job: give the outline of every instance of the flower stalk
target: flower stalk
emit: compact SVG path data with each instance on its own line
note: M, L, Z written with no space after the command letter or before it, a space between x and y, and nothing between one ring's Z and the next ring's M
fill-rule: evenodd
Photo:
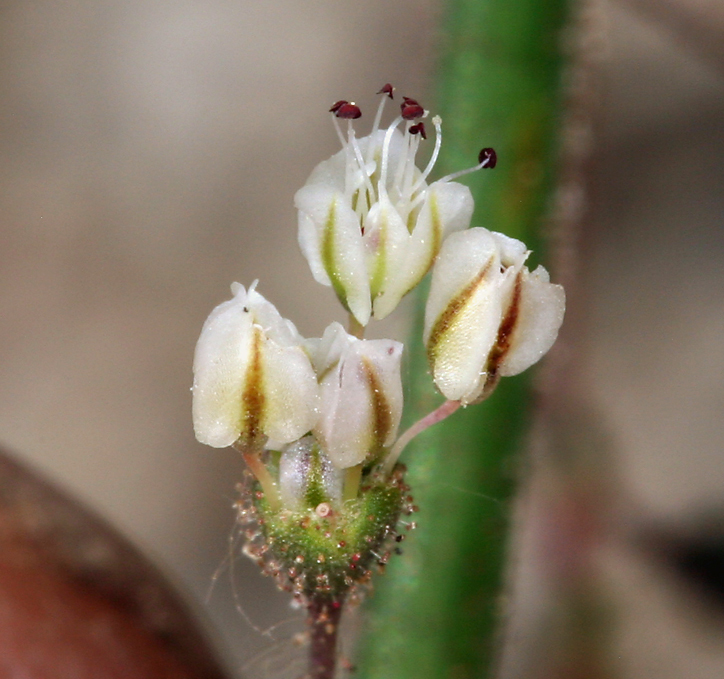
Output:
M310 658L309 675L310 679L334 679L337 656L337 643L339 627L343 608L343 603L322 595L310 597L307 609L308 613L310 641Z

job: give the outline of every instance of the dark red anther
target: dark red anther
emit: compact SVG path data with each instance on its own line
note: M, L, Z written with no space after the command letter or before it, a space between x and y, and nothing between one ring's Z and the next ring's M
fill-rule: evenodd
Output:
M344 100L340 100L336 102L335 102L329 110L329 112L335 113L344 105L349 103L348 101Z
M424 123L422 122L417 123L409 128L409 134L419 134L423 139L427 139Z
M390 99L394 99L393 94L394 88L390 83L386 83L377 93L378 94L386 94Z
M417 100L407 97L403 96L403 102L406 104L419 105L419 103Z
M401 104L401 115L404 120L414 120L420 118L424 115L424 111L423 107L413 100L408 100Z
M497 163L497 155L494 149L490 147L486 147L481 150L478 157L479 164L484 168L489 168L491 169L495 167Z
M344 102L334 113L338 118L345 119L358 119L361 115L361 111L359 107L355 104L351 102Z

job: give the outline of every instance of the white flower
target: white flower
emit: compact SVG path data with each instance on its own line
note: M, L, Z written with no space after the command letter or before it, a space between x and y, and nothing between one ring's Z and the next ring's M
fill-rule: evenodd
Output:
M318 416L319 387L310 360L301 345L303 340L292 323L282 318L276 308L255 290L255 283L247 290L236 282L232 287L233 299L217 306L206 320L196 347L194 361L193 410L194 429L198 440L213 447L226 447L238 441L243 446L260 449L268 436L282 444L297 440L313 428Z
M441 120L435 117L436 142L431 161L422 173L415 165L415 158L425 126L415 121L425 113L418 103L406 98L401 113L387 130L378 129L381 107L369 136L357 140L350 118L346 140L337 127L343 149L315 168L304 186L294 197L299 213L299 243L317 282L332 286L341 302L363 326L373 317L380 319L391 313L404 295L417 285L430 268L445 237L451 232L468 228L474 202L468 188L447 177L428 185L426 180L435 163L441 143ZM337 115L357 106L339 101L332 109ZM404 120L404 133L397 129ZM354 113L341 117L355 118Z
M488 397L501 376L518 374L539 360L550 348L556 339L565 311L565 294L562 286L551 284L546 270L541 266L531 273L524 264L529 253L522 242L482 228L475 228L451 235L443 246L434 268L430 293L426 307L424 337L435 383L445 397L466 404Z
M390 446L395 440L402 412L403 400L400 367L403 344L390 340L360 340L348 334L339 323L331 323L321 339L308 342L319 377L321 392L321 415L313 431L324 451L336 467L341 469L378 460L385 446Z

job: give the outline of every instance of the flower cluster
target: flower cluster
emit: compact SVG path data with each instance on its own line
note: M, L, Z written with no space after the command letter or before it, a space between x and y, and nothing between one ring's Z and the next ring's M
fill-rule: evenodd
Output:
M216 448L232 445L241 451L261 490L253 509L263 516L267 539L299 594L309 597L332 586L330 597L344 598L346 589L367 572L361 567L388 536L394 534L399 513L411 507L396 459L411 436L462 407L490 396L501 376L515 375L536 362L553 345L563 318L565 300L562 286L551 284L543 267L531 271L524 265L529 254L524 243L470 224L474 201L468 188L454 180L469 171L496 166L495 151L483 148L474 168L429 182L441 145L441 119L432 118L436 138L430 160L422 170L414 163L418 149L427 135L423 120L428 114L416 100L403 98L399 114L386 129L380 126L386 101L393 98L393 88L386 84L370 135L357 139L354 122L362 114L354 102L337 101L330 111L343 148L317 166L294 198L298 213L298 241L316 280L332 288L350 316L350 332L333 322L319 339L306 339L251 285L248 290L235 282L232 299L219 305L207 319L197 345L194 363L193 406L194 427L198 440ZM365 340L362 333L372 318L385 318L432 268L432 281L426 309L424 335L433 381L447 402L398 438L403 405L401 370L402 344L392 340ZM311 520L318 529L313 538L302 529ZM298 564L316 562L314 578Z
M359 109L348 102L337 102L331 110L338 114L341 110L348 121L346 138L337 127L343 149L314 169L305 186L295 195L295 204L299 211L299 243L317 281L334 289L340 301L362 326L366 326L372 316L380 320L390 314L404 296L418 284L431 267L445 238L451 233L469 227L474 202L469 189L449 176L428 184L427 180L436 163L442 139L440 118L433 119L436 137L433 155L424 170L418 170L415 160L421 140L426 138L424 122L416 122L426 114L417 101L405 97L399 115L387 129L378 129L386 97L392 97L392 89L387 85L370 135L357 140L352 122ZM490 156L484 155L479 167L495 165Z

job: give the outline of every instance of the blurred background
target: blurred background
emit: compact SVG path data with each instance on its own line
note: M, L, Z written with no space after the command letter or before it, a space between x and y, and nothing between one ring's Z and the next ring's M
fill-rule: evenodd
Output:
M293 196L315 164L335 151L338 143L325 110L338 98L355 99L371 120L377 88L390 80L400 93L422 99L431 92L440 8L433 0L386 2L111 2L4 2L0 27L0 202L0 443L116 525L157 562L195 606L231 667L238 669L270 644L237 611L237 602L261 630L296 615L244 557L227 560L234 523L232 506L243 463L232 450L211 450L195 442L190 419L191 360L198 333L211 308L229 296L229 283L261 279L260 290L308 336L318 336L331 320L343 318L331 292L315 284L297 247ZM677 589L676 568L658 568L647 558L655 552L664 564L675 541L703 531L724 536L724 190L724 6L713 0L597 1L586 6L597 43L591 65L593 126L578 256L571 266L577 288L558 360L566 365L560 387L556 438L596 429L605 441L584 466L599 498L614 489L620 529L596 551L597 571L611 612L610 641L616 677L713 677L724 676L724 609L710 589ZM523 585L512 648L534 656L526 631L546 602ZM567 417L572 393L586 413ZM511 677L522 669L509 660ZM537 577L520 567L529 584Z

